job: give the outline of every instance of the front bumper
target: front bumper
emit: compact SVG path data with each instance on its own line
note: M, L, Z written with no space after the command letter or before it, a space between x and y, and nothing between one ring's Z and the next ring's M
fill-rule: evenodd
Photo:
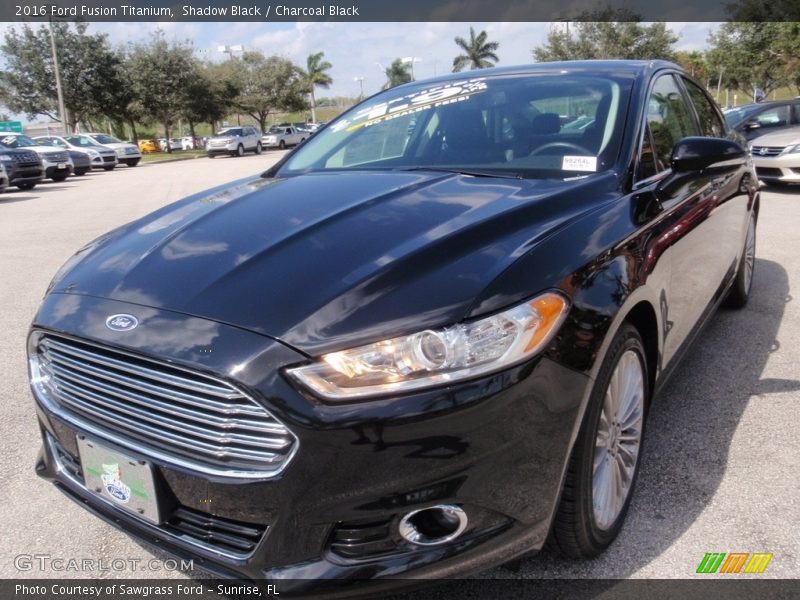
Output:
M764 158L754 154L753 161L756 171L758 179L768 182L789 183L800 183L800 154L795 153L783 156Z
M229 154L236 151L238 143L233 142L226 145L216 145L212 146L210 144L206 146L206 153L210 155L223 154Z
M236 384L247 391L297 435L299 448L285 470L275 477L255 481L208 475L154 459L159 495L167 508L161 525L151 524L98 497L82 484L76 435L83 435L136 457L128 441L82 429L56 408L37 398L37 412L45 442L36 471L96 515L141 540L177 556L196 559L196 566L220 576L301 581L305 591L330 579L378 579L396 587L395 577L450 577L495 565L541 547L547 535L588 378L545 358L477 381L398 398L339 406L327 406L295 390L280 374L281 367L303 360L296 352L266 337L200 319L148 308L136 335L128 336L98 326L86 331L86 316L125 313L142 315L143 307L89 297L53 294L46 298L34 324L35 328L75 335L153 357L153 345L175 347L165 354L177 364L228 379L232 366L239 366ZM443 503L460 505L471 519L464 535L443 546L428 549L403 542L397 535L398 518L412 510ZM197 520L259 529L252 551L236 553L214 542L214 531L188 533L175 519L178 510L189 511ZM212 330L213 352L204 352Z
M116 154L105 154L92 158L92 168L102 168L107 166L116 165L118 161L117 160Z
M44 177L44 170L41 164L30 166L22 166L18 164L11 163L6 166L9 181L9 185L15 185L19 183L37 183L42 181Z
M73 167L71 163L44 163L45 169L45 178L61 177L65 177L71 174L73 170ZM58 165L64 165L63 167Z

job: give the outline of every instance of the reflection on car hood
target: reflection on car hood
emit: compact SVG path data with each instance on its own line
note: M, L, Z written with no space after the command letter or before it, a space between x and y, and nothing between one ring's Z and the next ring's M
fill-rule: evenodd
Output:
M614 175L606 174L575 181L501 179L422 171L418 172L354 172L318 173L282 179L258 179L220 188L182 200L109 234L56 284L55 291L88 294L192 314L250 329L279 339L310 354L459 321L465 317L477 295L508 266L556 228L593 207L574 189L585 184L613 189Z
M758 137L751 141L751 145L757 146L783 147L800 143L800 128L796 127L797 128L785 129L775 133L771 133Z

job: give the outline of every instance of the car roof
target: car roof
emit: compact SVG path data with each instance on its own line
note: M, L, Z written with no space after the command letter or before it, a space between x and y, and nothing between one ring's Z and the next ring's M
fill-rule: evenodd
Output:
M448 74L424 80L425 83L446 82L456 80L462 80L466 77L472 78L508 75L519 75L566 71L567 72L584 72L596 74L606 73L610 74L623 72L638 75L646 75L662 69L672 69L684 72L683 68L676 64L665 60L576 60L574 61L560 61L536 63L506 67L495 67L484 69L479 72L461 72ZM421 83L421 80L402 85L407 86ZM398 86L394 89L404 86Z

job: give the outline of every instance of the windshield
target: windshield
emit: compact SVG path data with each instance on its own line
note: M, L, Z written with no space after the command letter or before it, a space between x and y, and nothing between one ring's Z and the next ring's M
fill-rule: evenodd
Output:
M64 138L67 142L73 146L86 147L96 147L100 145L90 138L85 136L68 136Z
M217 136L241 136L242 129L238 128L226 128L228 129L223 129L218 132Z
M93 136L96 141L100 144L107 144L118 143L116 144L122 143L121 141L112 136L104 134L97 134Z
M16 135L8 135L0 138L0 143L9 148L16 148L31 147L40 145L32 139L24 135Z
M632 80L582 74L546 72L531 75L467 78L433 85L424 83L387 91L357 106L308 140L280 169L279 175L316 171L366 169L443 169L528 177L566 177L609 169L617 158ZM569 128L563 126L579 119L592 125Z
M273 134L281 134L285 131L285 126L274 126L269 129L268 133Z

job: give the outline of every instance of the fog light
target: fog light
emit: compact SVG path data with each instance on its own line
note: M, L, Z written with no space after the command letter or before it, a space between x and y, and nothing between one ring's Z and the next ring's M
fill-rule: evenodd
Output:
M452 541L462 534L467 527L468 521L466 512L458 506L452 505L439 505L433 507L416 510L405 515L401 520L399 526L399 533L407 541L414 544L424 546L436 546Z

